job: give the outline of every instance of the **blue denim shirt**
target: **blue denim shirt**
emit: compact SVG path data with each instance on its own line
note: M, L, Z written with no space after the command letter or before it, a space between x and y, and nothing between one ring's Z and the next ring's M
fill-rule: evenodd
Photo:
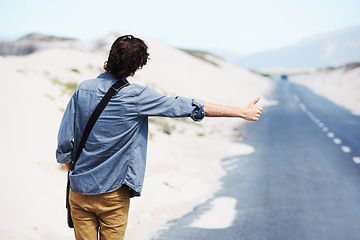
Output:
M111 99L92 129L84 148L70 176L70 186L73 191L85 195L96 195L116 190L124 184L130 187L133 196L140 196L143 184L145 171L148 135L148 116L179 117L190 117L197 122L204 118L203 101L181 97L167 97L149 88L134 83L122 89ZM87 122L97 105L116 79L109 73L102 73L95 79L84 81L77 88L70 100L63 116L58 135L58 144L56 155L57 163L69 163L74 156Z

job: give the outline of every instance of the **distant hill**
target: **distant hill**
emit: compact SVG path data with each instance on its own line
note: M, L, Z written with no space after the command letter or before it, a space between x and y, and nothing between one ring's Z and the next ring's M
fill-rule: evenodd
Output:
M23 56L31 54L42 50L49 49L74 49L82 51L103 51L107 52L109 47L109 43L107 38L105 37L85 42L70 38L39 34L40 33L33 33L26 35L17 40L13 41L4 41L0 42L0 56L7 56L11 55L16 56ZM111 33L109 36L111 37Z
M253 54L233 60L232 63L238 66L256 70L276 68L323 68L331 66L336 67L352 62L360 62L360 26L349 28L330 33L316 35L305 39L293 45L277 49L265 51Z
M70 42L75 42L75 40L73 39L61 37L52 36L44 35L36 33L33 33L26 35L21 38L17 40L8 42L6 41L0 42L0 56L14 55L19 56L27 55L43 49L58 47L69 47Z

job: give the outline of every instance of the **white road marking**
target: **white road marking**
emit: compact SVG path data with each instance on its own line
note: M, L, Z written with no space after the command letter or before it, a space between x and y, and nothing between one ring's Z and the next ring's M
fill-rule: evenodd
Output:
M312 113L311 111L307 110L306 106L300 101L298 96L295 93L293 96L294 100L298 103L301 110L305 112L311 120L321 128L323 132L327 133L327 135L329 138L333 138L333 142L338 145L342 144L342 140L338 138L334 138L336 136L335 135L333 132L328 132L330 131L328 127L325 127L325 124ZM346 153L350 153L352 151L350 147L346 146L341 146L341 150ZM360 164L360 157L354 155L353 160L356 164Z
M314 121L317 125L321 124L322 122L317 118L315 118Z
M353 161L357 164L360 164L360 157L355 157L357 156L353 157Z
M342 151L344 151L346 153L350 153L351 151L351 149L347 146L343 146L341 147Z
M303 103L300 103L299 105L301 109L305 112L307 109Z
M334 133L330 132L326 135L330 138L332 138L336 135Z
M296 103L298 103L300 99L299 99L298 95L294 94L293 97Z
M211 209L207 211L196 220L190 224L190 227L202 228L207 229L223 229L231 227L236 215L236 208L235 208L237 201L235 198L227 197L220 197L215 199L211 203Z

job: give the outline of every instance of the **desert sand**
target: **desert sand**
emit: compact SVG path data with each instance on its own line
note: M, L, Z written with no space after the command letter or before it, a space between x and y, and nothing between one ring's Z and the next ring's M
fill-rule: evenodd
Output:
M290 76L289 80L303 85L314 91L316 94L320 95L345 108L346 108L356 115L360 115L360 68L359 64L349 64L344 66L333 69L324 69L313 71L309 73Z

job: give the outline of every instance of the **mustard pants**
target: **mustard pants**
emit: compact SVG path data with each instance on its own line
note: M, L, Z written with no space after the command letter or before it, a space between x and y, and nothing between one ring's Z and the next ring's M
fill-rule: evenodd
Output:
M114 239L118 240L124 238L127 223L130 200L130 192L128 187L124 185L123 187L113 192L92 196L83 195L70 191L69 200L70 202L72 218L74 223L74 228L75 238L78 240L97 240L99 235L101 240L109 240Z

